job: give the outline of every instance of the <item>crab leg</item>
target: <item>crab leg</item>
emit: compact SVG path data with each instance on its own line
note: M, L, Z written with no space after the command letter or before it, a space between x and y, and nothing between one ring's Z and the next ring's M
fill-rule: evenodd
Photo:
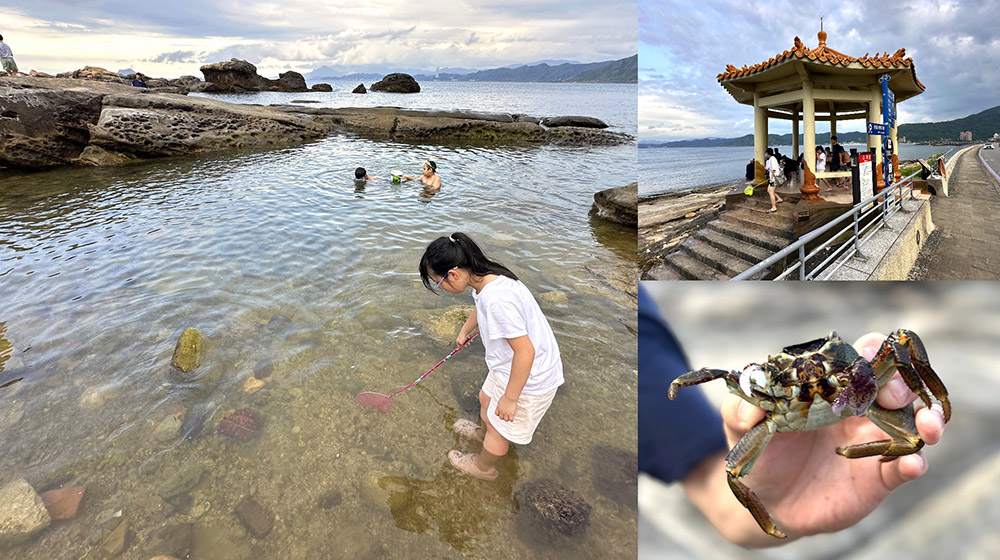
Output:
M774 427L764 420L753 427L739 440L726 457L727 481L733 493L740 502L751 514L763 531L777 538L786 538L785 534L778 529L755 493L747 486L737 479L750 473L753 466L774 434Z
M897 369L908 386L928 407L932 406L931 394L941 403L945 422L950 419L951 411L947 390L937 375L931 367L923 344L919 337L910 330L900 329L890 335L880 348L871 363L878 379L879 387L883 386L889 373L893 368Z
M731 375L729 371L718 369L702 368L702 369L686 373L675 379L671 384L668 390L668 396L672 401L680 388L695 385L721 378L725 378L729 384L728 376Z
M920 450L925 445L917 431L912 404L904 408L896 410L885 409L877 404L872 404L868 411L868 417L881 429L890 435L892 439L875 441L836 449L837 453L848 458L858 458L882 455L884 461L891 461L900 456L911 454Z

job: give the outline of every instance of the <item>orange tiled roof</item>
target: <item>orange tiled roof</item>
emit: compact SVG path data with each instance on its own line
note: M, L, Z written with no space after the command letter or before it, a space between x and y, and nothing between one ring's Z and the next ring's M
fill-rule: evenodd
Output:
M852 63L859 63L868 68L875 67L894 68L913 67L913 59L905 56L905 49L901 48L891 55L887 53L870 56L867 52L863 57L857 58L846 55L826 46L826 32L820 31L818 35L820 45L814 49L808 49L796 35L794 39L794 45L792 49L785 51L766 61L749 67L744 65L741 69L727 64L725 72L718 74L717 78L720 82L725 79L748 76L766 69L783 61L795 58L821 62L845 67ZM917 79L914 72L914 80L920 88L925 89L924 85Z

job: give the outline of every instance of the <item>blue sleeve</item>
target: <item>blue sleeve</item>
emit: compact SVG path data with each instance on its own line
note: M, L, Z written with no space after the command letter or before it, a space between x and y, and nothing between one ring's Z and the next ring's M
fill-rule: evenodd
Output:
M705 457L726 447L720 414L698 390L688 389L679 393L674 401L668 400L667 391L672 380L690 370L683 352L674 336L661 316L655 303L640 283L639 289L638 320L639 333L638 352L639 374L638 397L639 413L638 440L639 470L668 482L680 480Z

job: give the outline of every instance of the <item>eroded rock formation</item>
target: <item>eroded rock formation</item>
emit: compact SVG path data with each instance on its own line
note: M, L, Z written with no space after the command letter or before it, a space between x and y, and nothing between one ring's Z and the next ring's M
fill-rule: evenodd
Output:
M371 85L369 89L372 91L378 91L390 93L416 93L420 92L420 86L413 77L408 74L402 73L392 73L385 76L379 81Z

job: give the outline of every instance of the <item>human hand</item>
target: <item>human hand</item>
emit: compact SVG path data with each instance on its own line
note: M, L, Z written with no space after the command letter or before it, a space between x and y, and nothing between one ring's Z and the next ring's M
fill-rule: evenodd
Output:
M456 346L461 347L467 343L469 339L468 335L462 332L461 331L456 339Z
M509 398L505 394L498 400L495 413L500 419L510 422L513 421L517 407L517 400Z
M859 459L848 459L834 453L837 447L885 439L886 435L867 418L852 417L830 426L808 432L788 432L775 434L750 474L740 479L755 492L778 526L792 539L806 535L840 530L853 525L865 517L895 489L904 483L922 476L929 466L920 452L883 463L879 456ZM764 418L764 411L734 395L727 395L721 409L727 438L731 447L751 428ZM878 392L877 403L888 409L903 408L917 399L897 372ZM778 545L789 541L775 539L761 531L747 511L737 519L749 527L749 532L730 527L724 534L736 542L750 546ZM943 414L936 408L921 407L916 412L917 429L925 443L932 445L940 440L944 427ZM854 345L864 358L871 360L886 337L875 332L860 338ZM729 496L734 508L743 508L733 497Z

